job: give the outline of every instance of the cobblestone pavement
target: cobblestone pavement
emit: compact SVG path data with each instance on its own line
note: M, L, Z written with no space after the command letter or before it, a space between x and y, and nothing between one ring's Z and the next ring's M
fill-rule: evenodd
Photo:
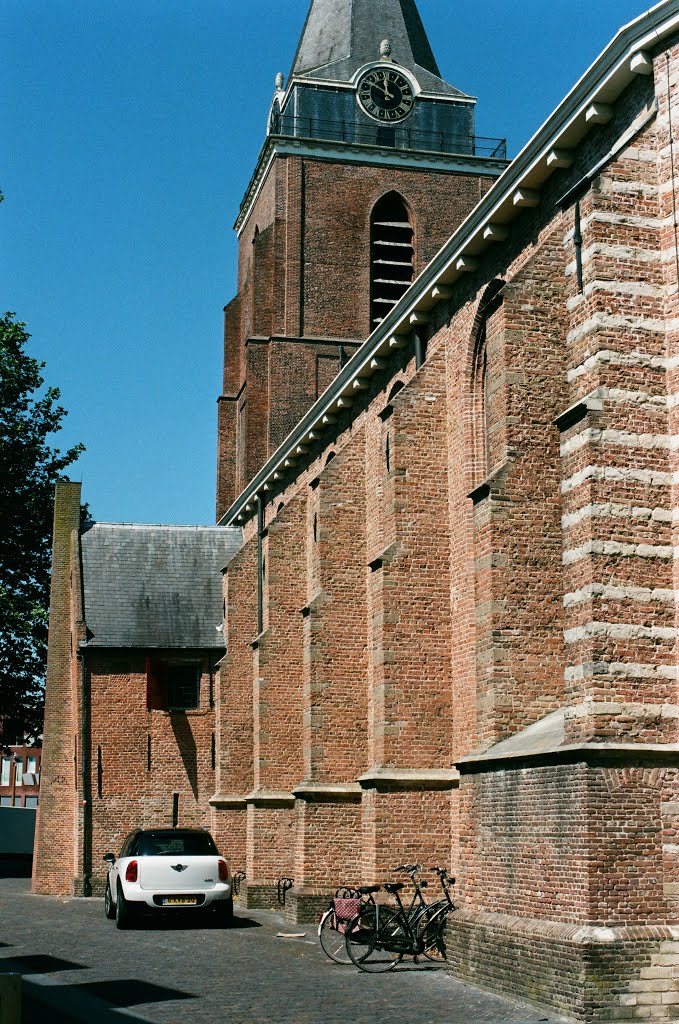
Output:
M0 972L17 971L23 975L24 1009L23 1024L123 1024L132 1021L166 1024L341 1024L500 1024L534 1024L557 1020L525 1005L496 997L451 980L440 967L412 964L380 976L333 964L320 950L314 927L290 927L280 916L267 912L237 910L233 928L221 929L174 921L149 924L129 932L120 932L103 915L103 900L33 896L28 879L0 878ZM278 938L276 932L306 932L303 939Z

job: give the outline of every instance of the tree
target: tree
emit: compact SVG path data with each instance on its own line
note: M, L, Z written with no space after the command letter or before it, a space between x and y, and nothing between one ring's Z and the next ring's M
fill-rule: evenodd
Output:
M51 435L59 431L66 412L58 402L61 393L54 387L45 388L41 371L46 365L26 354L25 347L29 337L24 323L16 321L14 313L6 313L0 320L0 719L6 723L5 732L8 739L7 725L11 722L15 732L25 729L35 735L41 731L44 680L46 661L54 486L56 481L85 448L78 444L63 453L49 445Z

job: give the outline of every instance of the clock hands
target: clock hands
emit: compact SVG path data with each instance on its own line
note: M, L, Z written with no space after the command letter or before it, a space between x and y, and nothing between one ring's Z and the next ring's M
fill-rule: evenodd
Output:
M375 84L385 95L387 99L394 99L388 88L389 84L388 75L385 71L383 74L383 81L382 85L375 83Z

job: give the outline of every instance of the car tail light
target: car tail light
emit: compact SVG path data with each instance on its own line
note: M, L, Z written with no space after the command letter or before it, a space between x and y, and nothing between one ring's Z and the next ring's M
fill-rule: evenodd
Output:
M223 882L228 881L229 875L228 866L225 860L220 859L218 862L218 872L219 880Z
M126 869L125 878L127 882L137 882L138 878L138 863L135 859L129 862L129 863Z

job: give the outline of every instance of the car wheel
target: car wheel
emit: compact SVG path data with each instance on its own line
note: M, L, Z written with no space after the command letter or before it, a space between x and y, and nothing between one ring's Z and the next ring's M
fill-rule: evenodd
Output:
M115 909L115 913L116 927L121 930L132 928L136 914L135 909L124 897L120 883L118 883L117 890L117 899Z
M228 926L232 923L234 915L233 904L233 897L226 899L217 901L214 906L214 912L216 921L219 926Z
M116 908L112 900L109 880L107 878L104 897L104 909L106 918L110 920L114 919L116 916Z

